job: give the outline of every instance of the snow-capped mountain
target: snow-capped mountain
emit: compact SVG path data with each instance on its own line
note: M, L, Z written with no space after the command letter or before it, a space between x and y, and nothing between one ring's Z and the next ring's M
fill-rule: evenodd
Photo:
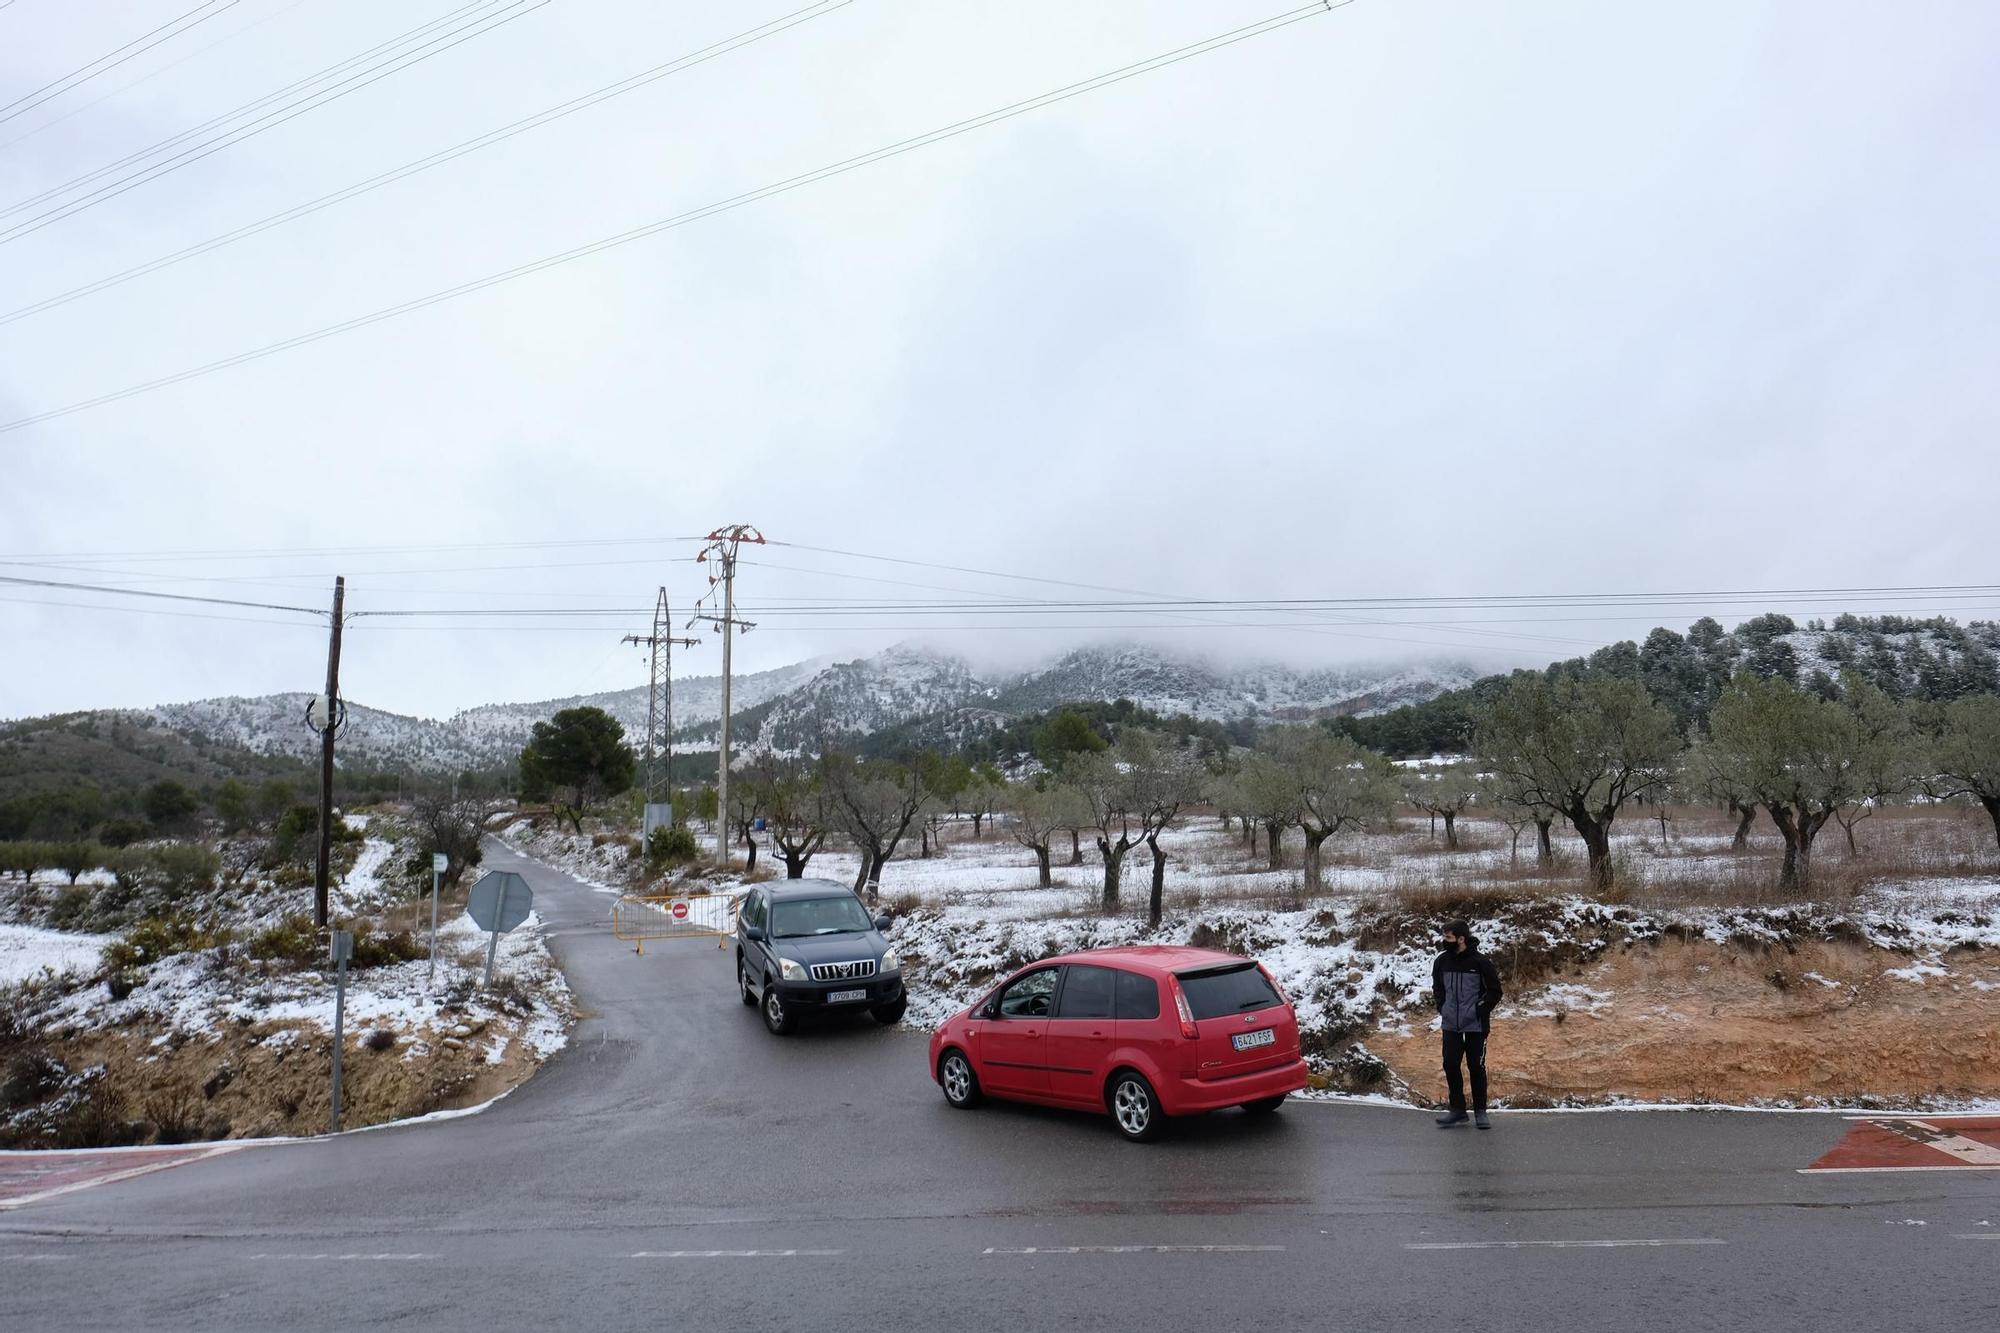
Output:
M1374 711L1427 698L1469 682L1476 673L1457 664L1301 671L1275 666L1228 668L1139 646L1076 651L1041 669L1009 676L983 675L958 656L912 645L899 645L873 656L845 662L811 661L737 677L731 695L742 749L804 754L890 728L915 724L914 733L941 744L992 731L1013 718L1063 704L1128 699L1152 711L1211 719L1300 720L1329 714ZM442 772L511 765L536 723L567 707L596 706L612 714L635 740L644 735L648 692L643 687L614 692L472 708L444 720L405 716L351 702L338 750L343 763ZM116 714L128 721L158 726L260 754L308 758L317 753L317 738L304 721L310 695L289 693L266 696L217 698ZM673 703L676 748L714 749L720 708L719 677L677 679Z
M533 724L566 707L591 706L602 708L622 724L628 736L643 737L647 725L649 688L643 686L621 691L567 697L527 703L486 705L459 712L445 724L460 731L482 751L504 751L509 757L518 752L532 731ZM732 684L732 713L737 715L804 687L829 667L829 659L818 658L766 671L737 675ZM718 722L721 709L721 679L718 675L675 679L672 686L672 720L675 731Z
M996 707L1014 714L1037 712L1065 703L1129 699L1142 708L1166 715L1184 714L1205 720L1298 721L1333 715L1375 712L1424 700L1471 683L1483 673L1468 665L1448 662L1391 668L1344 667L1301 670L1269 664L1226 668L1195 658L1171 656L1144 646L1082 649L1014 681L998 696Z

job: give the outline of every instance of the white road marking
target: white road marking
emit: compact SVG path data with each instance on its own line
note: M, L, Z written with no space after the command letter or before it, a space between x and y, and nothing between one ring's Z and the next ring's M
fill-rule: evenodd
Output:
M1660 1238L1656 1239L1636 1239L1503 1241L1410 1243L1403 1248L1418 1251L1541 1248L1606 1248L1703 1246L1728 1244L1725 1240L1710 1238Z
M989 1256L1109 1254L1250 1253L1284 1253L1286 1247L1275 1245L1101 1245L1007 1248L988 1247L982 1253Z
M2000 1232L1990 1232L1986 1233L1955 1233L1954 1238L1962 1240L1977 1241L1993 1241L2000 1240Z
M837 1249L748 1249L744 1250L694 1250L653 1252L649 1251L636 1252L628 1256L633 1259L690 1259L830 1257L842 1255L845 1251Z
M68 1254L0 1253L0 1262L34 1262L67 1261L78 1256Z
M1961 1165L1940 1164L1921 1166L1843 1167L1817 1167L1795 1168L1796 1172L1802 1174L1874 1173L1895 1172L1928 1172L1945 1171L1958 1172L1984 1170L2000 1170L2000 1164L1988 1165L1971 1164Z
M335 1262L358 1261L422 1261L443 1258L439 1253L364 1253L358 1252L342 1253L322 1252L318 1253L256 1253L243 1257L250 1261L328 1261Z

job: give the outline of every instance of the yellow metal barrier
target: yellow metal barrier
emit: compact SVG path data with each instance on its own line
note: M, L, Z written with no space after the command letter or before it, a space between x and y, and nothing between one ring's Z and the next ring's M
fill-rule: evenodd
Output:
M704 938L715 937L720 950L735 933L742 896L740 892L685 896L621 896L612 907L612 928L615 939L635 943L635 951L642 956L644 943L649 940Z

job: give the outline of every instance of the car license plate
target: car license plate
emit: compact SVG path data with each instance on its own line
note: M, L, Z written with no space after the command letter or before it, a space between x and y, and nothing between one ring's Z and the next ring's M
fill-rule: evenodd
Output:
M827 1002L833 1004L865 1000L869 996L866 989L832 992L827 997Z
M1232 1035L1232 1042L1235 1050L1242 1051L1273 1045L1276 1039L1275 1029L1263 1029L1251 1032Z

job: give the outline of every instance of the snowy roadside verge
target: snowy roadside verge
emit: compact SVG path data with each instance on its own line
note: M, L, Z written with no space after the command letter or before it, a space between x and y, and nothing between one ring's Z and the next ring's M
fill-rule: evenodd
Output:
M224 886L197 906L143 919L123 933L89 935L37 927L0 925L0 1145L30 1148L279 1137L322 1133L327 1124L336 974L325 961L326 938L296 913L297 896ZM500 940L492 988L481 986L487 935L450 903L440 924L437 966L431 974L426 910L390 872L406 852L388 838L368 837L333 896L337 923L356 932L355 962L346 975L343 1122L349 1128L397 1122L488 1104L524 1080L565 1042L575 1005L537 915Z

